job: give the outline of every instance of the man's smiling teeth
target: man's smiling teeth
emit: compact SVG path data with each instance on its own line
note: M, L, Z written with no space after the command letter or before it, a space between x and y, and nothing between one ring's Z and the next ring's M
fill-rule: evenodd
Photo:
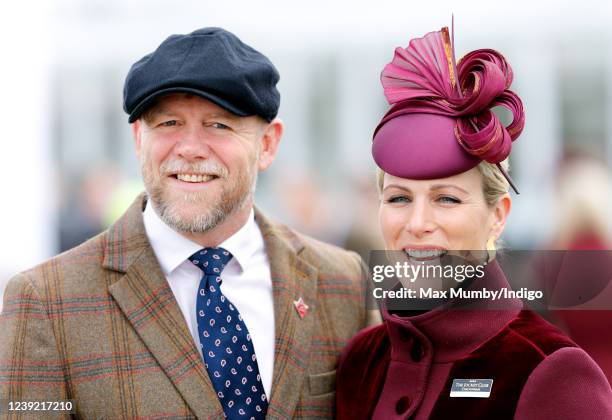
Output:
M444 250L436 249L431 250L423 249L406 249L405 251L407 255L413 258L431 258L438 257L446 253Z
M212 175L204 175L184 174L177 174L177 179L178 179L185 182L190 182L195 183L206 182L214 178Z

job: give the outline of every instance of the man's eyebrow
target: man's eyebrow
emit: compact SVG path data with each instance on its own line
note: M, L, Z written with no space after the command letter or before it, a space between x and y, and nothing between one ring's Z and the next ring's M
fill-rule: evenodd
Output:
M155 108L150 109L149 113L148 113L150 117L152 117L160 115L169 115L172 113L164 108L159 107L155 107Z
M240 117L229 112L223 111L216 111L207 115L211 118L224 118L232 120L238 120L241 118Z
M205 115L209 118L224 118L234 120L240 120L241 117L235 115L230 112L222 111L215 111ZM174 115L177 113L162 107L156 108L151 109L150 114L151 116L162 115Z

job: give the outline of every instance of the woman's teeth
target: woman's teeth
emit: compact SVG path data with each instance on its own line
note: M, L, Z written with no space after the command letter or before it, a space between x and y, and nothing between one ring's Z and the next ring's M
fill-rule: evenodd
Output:
M406 249L405 251L408 256L412 258L416 258L420 259L427 258L433 258L441 256L446 252L443 250L437 249L433 250L419 249L420 250L412 249Z

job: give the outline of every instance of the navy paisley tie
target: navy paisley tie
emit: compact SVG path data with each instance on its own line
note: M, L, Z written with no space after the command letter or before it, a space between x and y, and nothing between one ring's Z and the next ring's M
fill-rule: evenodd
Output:
M224 411L226 418L233 419L264 419L267 411L268 404L260 374L251 338L238 310L220 290L222 282L220 275L226 264L231 260L232 256L228 251L222 248L205 248L193 254L189 260L204 272L199 286L196 304L198 331L204 360L208 373Z

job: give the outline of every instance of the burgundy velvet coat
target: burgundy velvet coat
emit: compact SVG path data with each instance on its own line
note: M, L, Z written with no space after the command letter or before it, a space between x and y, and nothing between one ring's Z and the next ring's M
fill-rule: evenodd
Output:
M522 301L512 300L502 309L491 309L484 300L476 309L450 310L444 307L415 316L401 317L382 309L384 323L360 332L346 347L340 360L337 375L336 412L338 419L471 419L612 419L612 390L601 370L587 354L561 332L532 311L523 309ZM449 397L453 379L493 379L490 398ZM487 267L485 277L474 281L474 288L498 289L509 286L498 264L493 262Z

